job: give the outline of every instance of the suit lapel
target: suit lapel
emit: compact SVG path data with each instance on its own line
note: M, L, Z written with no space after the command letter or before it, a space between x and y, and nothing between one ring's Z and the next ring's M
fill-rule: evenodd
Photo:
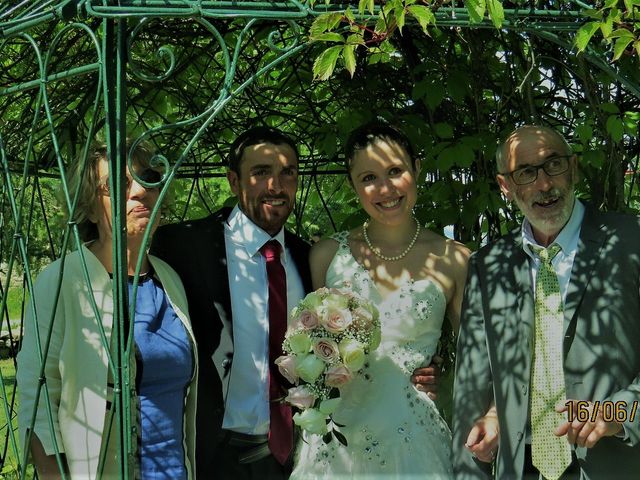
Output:
M606 235L599 221L599 213L591 207L587 207L581 228L577 251L574 260L564 308L565 346L564 351L566 355L572 342L576 327L576 311L584 296L600 256L600 250L603 246Z
M213 351L212 359L222 383L223 398L226 399L229 375L234 348L233 335L233 328L231 308L230 288L228 278L228 264L226 256L226 249L224 231L224 224L230 212L225 209L218 212L210 226L209 250L212 254L210 258L211 266L209 270L209 282L211 286L208 290L211 297L209 301L213 302L221 324L220 339L218 346Z
M533 325L533 300L528 257L522 249L522 242L519 233L513 233L510 238L506 237L501 241L502 245L498 248L491 249L497 253L485 259L485 270L483 274L486 279L487 290L486 294L489 301L489 317L495 341L503 352L506 363L516 361L523 367L524 371L518 371L526 376L529 368ZM523 357L522 352L527 352Z
M310 246L305 242L290 232L285 229L285 242L298 271L302 282L305 293L309 293L312 289L309 262L308 258Z
M495 247L491 249L492 254L484 259L485 268L480 274L483 278L487 289L485 296L489 303L487 319L490 323L485 327L495 363L491 369L497 369L494 373L494 381L500 396L504 395L510 398L500 398L501 404L506 405L506 409L502 414L508 418L515 436L515 431L524 431L528 408L528 396L515 395L511 392L518 392L529 384L532 354L533 330L533 299L529 259L522 247L522 240L519 230L499 240Z
M226 249L224 227L226 220L231 212L230 208L223 208L216 214L215 221L211 225L211 235L209 243L211 255L212 268L209 269L210 275L210 282L214 288L208 291L214 292L213 298L214 304L222 322L223 330L223 334L226 332L230 340L232 340L232 323L230 289L228 278L228 262L226 256Z
M531 356L533 351L533 334L534 314L533 291L531 279L531 269L529 258L523 249L521 234L518 232L513 243L514 250L512 253L514 277L513 288L516 289L518 314L517 312L520 343L519 348L531 353L526 356L526 362L523 374L528 379L529 373Z

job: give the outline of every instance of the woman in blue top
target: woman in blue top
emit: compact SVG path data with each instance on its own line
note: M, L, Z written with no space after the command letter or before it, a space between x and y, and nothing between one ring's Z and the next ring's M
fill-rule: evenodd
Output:
M111 200L109 190L109 167L105 144L91 150L84 173L80 162L72 167L69 180L70 193L79 188L77 207L72 216L85 243L80 249L49 265L37 278L32 295L34 307L27 311L23 346L18 358L18 377L20 401L19 420L21 438L29 447L40 478L60 478L56 455L59 451L61 464L72 479L119 478L122 464L135 479L193 479L195 442L196 348L187 313L187 304L181 280L167 264L143 250L142 240L147 229L155 231L158 222L151 223L151 213L158 200L159 188L142 186L127 171L126 223L130 302L136 265L140 254L142 260L133 321L134 351L128 360L136 393L131 402L131 440L135 453L128 459L120 458L118 425L113 398L113 372L108 363L115 353L115 339L111 339L113 324ZM141 145L133 154L133 168L137 177L148 183L158 182L162 174L150 167L151 152ZM38 390L41 360L45 355L45 385ZM89 283L85 279L82 267L83 260L87 267ZM51 337L48 352L44 349L51 328ZM59 298L56 293L60 274L62 278Z

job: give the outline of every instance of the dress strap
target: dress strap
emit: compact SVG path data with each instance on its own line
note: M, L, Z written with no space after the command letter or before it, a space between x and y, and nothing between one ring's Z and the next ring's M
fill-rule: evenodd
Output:
M341 247L348 247L348 243L349 231L339 231L341 232L336 232L331 235L330 238L331 238L337 242L340 246Z

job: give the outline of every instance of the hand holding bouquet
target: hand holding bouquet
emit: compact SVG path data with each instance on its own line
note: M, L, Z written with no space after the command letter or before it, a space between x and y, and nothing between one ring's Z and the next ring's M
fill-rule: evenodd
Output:
M340 401L340 388L350 382L364 367L366 354L376 349L380 342L380 327L378 311L370 302L350 292L333 289L321 288L305 297L291 312L290 325L283 343L284 355L275 360L281 374L295 386L289 389L285 401L302 411L293 416L294 423L310 433L323 435L324 442L330 442L334 435L344 445L348 443L341 433L332 426L340 426L330 418Z

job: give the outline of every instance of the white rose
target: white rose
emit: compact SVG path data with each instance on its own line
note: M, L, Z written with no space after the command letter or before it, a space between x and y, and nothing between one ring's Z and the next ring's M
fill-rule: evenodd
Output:
M311 348L312 344L311 339L307 333L301 332L288 336L287 339L292 352L297 355L301 354L305 354L309 352Z
M313 354L309 354L297 361L296 368L296 372L302 380L308 383L314 383L317 378L323 373L326 364L320 359Z
M339 345L339 351L343 362L347 368L353 372L356 372L363 368L365 361L365 356L364 345L360 342L351 338L344 338Z
M336 410L341 400L338 396L338 398L329 399L325 400L320 403L319 408L320 412L326 415L332 414Z
M312 408L309 408L293 415L293 419L294 423L304 430L308 431L309 433L321 435L327 432L326 415L317 410Z

